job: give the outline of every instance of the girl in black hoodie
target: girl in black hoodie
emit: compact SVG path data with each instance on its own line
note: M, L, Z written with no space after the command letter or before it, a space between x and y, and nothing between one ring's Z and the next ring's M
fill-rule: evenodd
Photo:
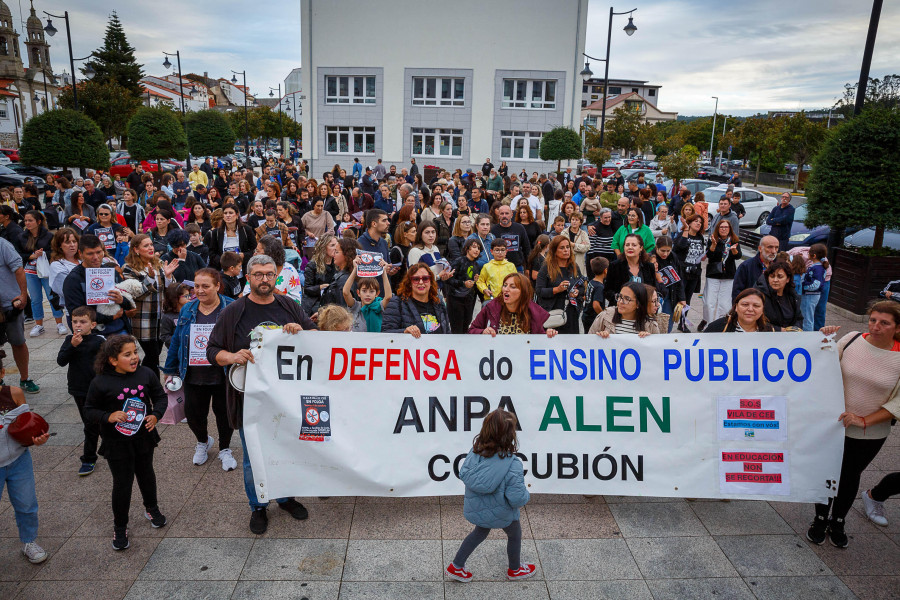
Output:
M450 293L446 296L449 319L452 333L457 334L466 334L473 317L474 307L476 302L477 290L475 284L481 269L477 261L481 252L480 243L474 239L468 239L461 250L463 255L455 260L452 265L455 274L446 283Z
M672 331L674 316L674 309L676 305L685 303L684 283L681 264L679 260L672 251L673 242L669 236L664 235L657 238L653 258L656 264L657 271L661 276L657 290L662 301L660 310L670 316L668 331L661 333L668 333Z
M136 339L129 335L114 335L104 342L97 355L95 366L96 376L91 383L87 393L85 413L87 419L100 424L101 445L98 453L107 460L113 480L112 503L114 518L113 549L123 550L129 547L127 528L133 483L136 477L143 500L146 517L154 528L163 527L167 521L158 508L156 481L153 465L153 453L161 438L155 427L167 408L167 396L154 372L140 365Z

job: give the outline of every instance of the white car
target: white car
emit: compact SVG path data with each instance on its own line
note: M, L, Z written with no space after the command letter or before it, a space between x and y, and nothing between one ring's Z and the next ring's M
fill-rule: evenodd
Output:
M771 196L765 195L754 189L742 187L735 187L734 191L741 194L741 203L747 212L740 221L740 225L756 227L764 224L771 211L778 205L779 200ZM708 206L708 212L710 216L715 215L719 198L727 192L727 184L703 189Z
M12 163L11 159L7 156L4 153L0 152L0 165L8 165Z

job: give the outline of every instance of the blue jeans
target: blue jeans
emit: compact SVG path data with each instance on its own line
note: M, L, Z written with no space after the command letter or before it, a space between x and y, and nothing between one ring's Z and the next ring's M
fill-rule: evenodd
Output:
M38 508L32 459L30 452L27 448L20 457L5 467L0 467L0 498L5 484L7 488L10 502L14 510L20 541L24 544L30 543L36 540L38 529Z
M51 290L49 282L49 278L40 278L36 275L26 273L27 290L31 300L32 313L34 320L41 320L44 318L43 301L43 294L45 291L49 301ZM54 318L61 318L63 313L51 307Z
M821 288L821 292L819 301L816 305L814 313L814 331L818 331L825 326L827 304L830 290L830 280L824 282Z
M668 325L668 331L660 333L670 333L674 325L674 307L672 301L670 297L663 298L663 300L659 310L664 313L669 315L670 317Z
M238 429L241 442L243 454L242 466L245 490L251 509L256 510L268 507L268 502L260 502L257 498L250 459L246 444L243 428ZM289 500L291 498L279 498L275 500L280 504Z
M801 312L803 316L803 331L814 331L814 323L815 319L814 315L816 308L822 294L818 293L816 294L804 294L801 298Z

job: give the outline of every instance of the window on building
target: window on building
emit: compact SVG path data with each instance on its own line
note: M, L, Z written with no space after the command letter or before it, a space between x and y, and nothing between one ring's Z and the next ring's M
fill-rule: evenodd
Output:
M630 111L640 114L642 111L643 103L639 101L625 101L625 108Z
M0 54L4 55L8 55L8 46L7 41L5 37L0 37Z
M8 106L6 98L0 98L0 119L8 119Z
M590 87L587 85L583 85L583 93L588 93L588 88Z
M375 104L375 76L326 76L326 104Z
M412 104L418 106L464 106L464 100L465 82L463 78L435 78L413 77L413 91Z
M648 90L648 96L651 97L652 97L656 96L656 89L651 88L651 89Z
M555 95L556 81L504 79L503 84L503 93L502 108L536 109L551 110L556 108L556 100Z
M583 100L582 99L581 106L583 108L587 106L587 101Z
M640 90L637 88L631 88L631 92L637 93Z
M375 155L375 127L330 126L326 126L326 152L330 154L358 154Z
M448 157L461 157L463 134L461 129L412 128L411 133L412 156L435 157L441 156Z
M611 87L613 86L609 87L609 94L612 95L618 95L622 94L621 87Z
M536 132L501 130L501 159L539 160L539 150L542 132Z
M592 87L592 93L596 94L600 94L602 89L602 86L596 85Z

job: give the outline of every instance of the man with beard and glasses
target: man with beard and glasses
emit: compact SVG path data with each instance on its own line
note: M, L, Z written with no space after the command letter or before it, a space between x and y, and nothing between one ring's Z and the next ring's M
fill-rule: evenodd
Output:
M260 324L282 326L286 333L295 334L302 330L315 329L315 325L302 311L299 304L288 296L274 294L277 271L275 261L267 255L256 255L249 260L247 269L250 292L247 296L241 297L224 309L211 333L207 349L207 358L210 363L226 367L236 364L241 365L254 361L250 348L250 334ZM267 508L269 502L260 502L256 496L252 471L243 428L243 393L235 389L229 382L226 387L227 408L229 425L239 431L243 452L243 470L245 490L251 508L250 531L260 535L266 531L268 523ZM308 510L293 498L280 498L275 501L295 519L303 520L308 517Z
M779 241L775 236L768 235L761 238L758 248L758 252L756 256L746 260L740 264L736 270L732 290L732 300L734 301L738 294L745 289L755 286L758 279L763 272L775 259L779 251Z

